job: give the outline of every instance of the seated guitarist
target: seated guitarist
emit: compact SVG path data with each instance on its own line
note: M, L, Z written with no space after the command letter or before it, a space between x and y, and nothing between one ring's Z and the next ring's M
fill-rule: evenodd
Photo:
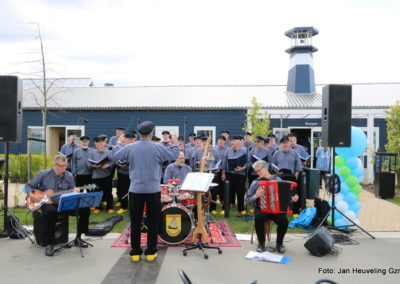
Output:
M282 180L278 177L270 175L268 169L268 164L262 160L258 160L253 165L254 171L258 174L259 178L253 181L248 191L247 196L247 203L254 206L255 210L254 215L254 224L259 244L258 243L257 252L261 252L265 251L265 241L264 222L270 219L277 225L277 231L276 250L280 253L285 253L285 248L283 244L283 240L288 228L288 221L287 217L285 213L271 214L266 214L260 210L258 200L262 194L262 190L257 184L262 180ZM295 202L297 201L299 197L296 193L292 193L292 201Z
M35 197L33 193L34 190L39 190L43 192L49 189L53 190L56 193L60 191L69 190L79 192L79 188L75 187L75 183L73 175L70 172L66 171L68 165L67 158L61 155L57 155L54 159L54 167L44 170L39 173L25 185L27 195L31 200L35 201ZM43 215L45 238L44 243L46 247L45 252L46 256L54 256L55 232L55 225L57 218L57 210L59 198L55 198L51 201L42 205L41 208ZM82 247L89 247L86 243L81 241L81 234L87 232L90 212L90 208L81 208L79 211L79 218L76 238L74 244L77 245L80 243ZM72 215L72 211L67 213Z

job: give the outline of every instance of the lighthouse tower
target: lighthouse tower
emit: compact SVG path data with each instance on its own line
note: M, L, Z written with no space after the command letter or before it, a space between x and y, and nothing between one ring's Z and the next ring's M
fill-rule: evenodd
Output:
M313 27L296 27L285 32L285 35L291 39L291 47L285 51L290 54L290 58L287 87L287 91L296 94L308 94L315 93L315 86L313 62L313 53L319 50L312 45L312 37L318 34L318 30Z

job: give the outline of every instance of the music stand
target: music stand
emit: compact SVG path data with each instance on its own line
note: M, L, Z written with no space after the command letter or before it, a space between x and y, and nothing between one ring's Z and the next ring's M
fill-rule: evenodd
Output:
M208 246L208 231L205 229L203 217L204 210L203 206L202 197L203 193L207 193L209 189L211 182L213 178L213 174L209 173L201 173L189 173L181 187L181 190L187 190L196 192L197 214L198 221L195 229L192 236L192 243L185 244L185 248L182 255L187 256L187 251L197 249L201 250L205 259L208 259L208 255L206 253L204 249L217 249L219 254L222 254L222 250L218 247Z
M66 194L61 196L59 201L58 212L75 211L77 229L78 231L79 215L79 208L95 207L99 206L103 196L103 192L89 192L87 193ZM86 244L89 246L93 247L93 245L87 242L82 240L79 238L75 238L75 239L55 250L55 251L59 251L65 248L69 248L76 244L73 243L77 240L78 246L80 250L82 257L84 257L82 249L82 244Z

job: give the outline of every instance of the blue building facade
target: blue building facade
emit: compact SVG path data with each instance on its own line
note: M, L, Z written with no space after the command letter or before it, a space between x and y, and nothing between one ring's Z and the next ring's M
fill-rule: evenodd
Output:
M243 127L245 123L247 110L243 109L241 110L86 110L50 111L48 117L48 127L55 127L69 126L81 130L86 135L92 138L97 135L104 134L110 136L114 135L117 126L127 129L135 129L138 124L146 120L150 120L154 122L157 127L168 126L174 126L179 128L179 134L187 139L187 135L197 129L204 127L214 128L216 137L223 130L228 130L233 135L243 133ZM306 131L305 134L314 140L314 146L320 135L321 120L314 118L295 119L291 118L276 119L272 118L270 121L270 128L278 137L292 131ZM27 153L27 140L28 128L41 127L42 123L42 116L40 111L30 110L25 110L23 116L22 144L10 144L10 153ZM376 141L380 151L384 151L384 147L387 142L387 132L386 123L383 118L374 118L374 126L379 129L378 141ZM367 119L352 119L352 126L367 128ZM3 145L0 145L0 152L3 152Z

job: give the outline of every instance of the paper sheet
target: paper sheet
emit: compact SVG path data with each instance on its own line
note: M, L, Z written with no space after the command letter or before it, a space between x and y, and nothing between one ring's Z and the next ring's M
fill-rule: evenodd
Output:
M210 173L188 173L182 185L180 190L197 191L206 192L208 191L212 181L214 177L214 174Z

